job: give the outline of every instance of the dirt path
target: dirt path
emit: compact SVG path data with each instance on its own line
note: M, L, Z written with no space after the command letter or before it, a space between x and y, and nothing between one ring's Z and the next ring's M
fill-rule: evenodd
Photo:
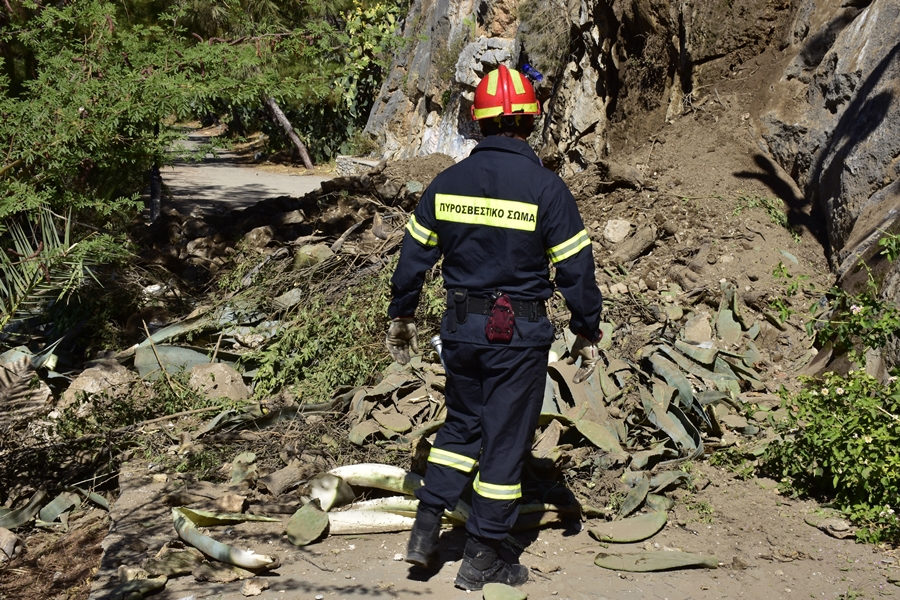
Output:
M702 464L693 472L698 488L682 493L665 529L646 543L601 545L587 531L599 522L593 521L524 532L515 536L526 548L518 559L532 570L531 579L522 588L531 600L560 598L572 600L631 599L664 600L738 598L765 599L817 598L876 598L897 596L897 589L890 581L897 560L872 547L830 537L803 521L820 508L815 503L784 498L776 492L774 482L767 480L741 481L726 471ZM480 597L452 586L466 540L463 530L444 530L440 543L443 566L434 575L414 571L402 560L407 539L406 533L330 537L304 548L293 547L284 536L284 525L289 515L283 515L283 522L210 528L207 533L220 541L280 557L282 567L252 579L269 586L259 598L387 599L412 600L423 598L458 599ZM93 600L108 598L102 584L114 581L118 564L134 564L143 556L152 556L164 544L173 542L170 509L162 499L180 482L177 474L166 480L149 472L144 465L130 464L120 474L121 495L113 507L111 533L104 542L106 554L94 584ZM633 551L675 549L717 557L720 568L643 574L611 571L593 565L597 552ZM192 598L241 599L244 582L219 583L199 582L190 576L174 577L154 598L169 600Z
M264 199L281 196L300 197L318 188L322 182L333 178L323 170L311 174L302 168L288 167L251 159L253 154L246 156L227 151L219 151L214 155L208 153L202 162L179 161L161 170L165 190L163 198L187 213L196 206L208 211L218 206L230 209L244 208ZM201 130L190 134L180 147L187 151L194 151L200 143L209 140L209 130Z

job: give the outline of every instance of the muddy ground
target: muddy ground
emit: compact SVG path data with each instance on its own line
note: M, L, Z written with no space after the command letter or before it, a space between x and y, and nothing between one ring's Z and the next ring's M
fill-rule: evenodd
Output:
M666 319L668 301L663 296L675 282L696 308L717 305L720 280L733 281L746 307L763 323L758 368L765 374L767 391L798 385L797 375L807 367L810 342L802 328L806 310L833 283L823 247L822 223L783 173L761 151L753 131L752 100L757 84L751 73L762 72L773 58L763 55L686 103L686 114L667 124L661 115L639 135L614 132L610 161L569 180L593 240L598 279L606 293L605 318L618 323L610 355L632 358ZM518 558L532 569L532 579L522 588L530 598L872 598L899 594L897 556L894 551L836 539L803 522L822 508L813 501L787 498L775 491L775 481L746 479L701 459L681 466L692 471L695 483L669 493L677 501L663 532L630 548L673 548L716 555L720 569L647 574L616 573L592 565L595 554L604 549L586 533L596 521L588 520L516 534L525 549ZM444 567L432 577L409 571L398 557L404 553L406 533L329 538L301 549L288 544L278 528L240 527L223 534L231 544L279 554L283 567L257 578L269 583L259 598L452 598L473 597L451 586L465 538L459 530L445 531L441 544ZM25 550L0 572L0 599L87 598L93 581L96 593L111 579L110 564L100 571L101 545L112 523L107 512L95 508L72 516L68 533L37 528L22 532ZM112 511L114 532L129 520L137 533L121 542L138 555L176 537L164 510L134 498L150 499L184 475L158 472L145 462L133 460L122 469L135 477L129 504L115 504ZM243 583L198 583L189 576L172 580L158 598L240 598ZM324 232L332 240L364 214L349 195L333 195L360 212L351 219L319 201L302 205L308 214L334 226ZM251 447L277 467L279 447L290 447L291 431L276 429L265 439L229 441L232 455ZM346 239L349 247L359 254L385 243L371 233L371 221ZM604 233L610 220L629 221L632 242L612 243ZM327 447L317 449L313 458L329 468L341 460L368 458L363 451L351 458ZM583 481L561 477L573 492L601 503L611 501ZM789 228L777 223L765 208L765 198L783 200ZM414 161L395 167L396 180L419 180ZM178 420L173 431L196 429L200 418ZM398 208L411 209L410 195L397 187ZM145 240L150 255L174 251ZM338 419L333 422L335 436L346 432L347 424ZM299 225L292 236L322 234ZM632 243L642 231L649 241L639 249ZM408 457L375 455L369 459L407 461ZM783 323L771 300L783 300ZM786 293L791 281L803 282L792 296ZM194 283L217 274L208 268ZM423 171L436 169L431 158ZM248 178L260 177L248 167Z

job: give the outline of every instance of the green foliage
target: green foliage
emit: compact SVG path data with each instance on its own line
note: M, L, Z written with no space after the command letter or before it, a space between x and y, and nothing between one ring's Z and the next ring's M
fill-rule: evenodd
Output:
M303 402L316 403L327 401L334 389L344 385L361 385L369 381L390 360L382 342L387 328L386 318L388 299L386 286L380 285L377 277L373 277L335 303L328 303L320 292L300 308L279 340L260 351L247 356L247 361L260 365L254 379L256 397L265 397L292 385Z
M739 448L733 447L728 447L714 452L709 459L709 463L714 466L718 466L726 469L734 473L737 478L741 480L747 480L754 476L756 468L754 461L748 458Z
M530 62L538 71L547 74L556 73L561 65L568 59L571 36L571 25L568 19L568 11L565 5L556 1L549 2L541 0L523 0L518 7L517 15L522 27L519 37Z
M129 426L159 417L202 408L220 407L224 410L237 407L235 403L219 399L210 398L193 390L188 384L189 374L183 371L164 377L160 377L152 383L148 389L139 384L130 390L114 390L109 393L82 395L80 399L89 403L91 408L86 414L81 412L80 402L76 402L64 410L59 420L58 433L65 438L75 438L90 432L107 431Z
M364 2L360 0L351 0L329 20L308 28L316 36L318 55L306 57L298 62L279 63L276 70L283 75L306 78L309 71L317 71L329 64L332 72L327 89L319 89L310 97L299 101L287 95L288 106L283 107L294 128L307 145L313 159L319 161L331 160L340 154L354 154L361 139L362 132L394 53L403 40L394 33L405 12L405 6L399 2ZM284 143L281 135L271 123L259 123L275 144Z
M464 27L460 29L443 45L434 50L435 54L434 63L438 85L448 85L455 81L456 65L462 51L470 40L475 40L475 21L471 16L465 18L463 22Z
M737 216L746 209L760 208L764 210L769 217L771 222L788 230L791 234L795 242L799 243L800 239L799 234L789 225L787 213L784 208L784 203L781 199L754 195L739 195L736 201L736 205L733 211L733 215Z
M5 225L7 235L0 235L5 251L0 252L0 331L13 319L38 314L48 303L61 300L78 291L88 277L95 277L90 268L99 262L115 258L118 247L108 235L91 235L77 242L71 241L71 220L55 216L47 207L42 207L33 220L26 215L10 218Z
M682 498L680 502L689 510L698 515L690 520L708 524L714 523L713 515L715 511L711 504L706 501L698 500L693 493L689 493Z
M805 389L794 396L782 391L782 403L789 413L788 419L778 426L783 439L771 444L762 458L761 471L779 480L783 490L798 495L833 497L834 506L863 528L857 535L860 540L874 542L883 541L900 542L900 519L896 513L900 491L900 384L895 376L883 385L862 371L852 371L845 377L828 372L823 378L807 380Z
M781 298L773 298L769 300L769 307L778 313L779 318L782 323L786 322L795 312L788 302Z
M351 0L329 7L311 3L289 4L265 0L219 3L140 2L133 6L101 0L88 0L45 6L17 2L11 14L0 15L0 115L0 220L48 204L57 210L72 207L80 217L87 212L98 226L114 211L132 211L148 167L173 159L167 150L180 133L160 125L164 122L241 107L259 107L263 98L272 97L303 120L297 129L314 137L319 130L327 134L327 152L335 152L367 116L390 57L401 9L398 3ZM198 31L227 37L203 37Z
M882 249L879 253L886 257L889 262L893 263L900 255L900 234L895 234L885 233L883 237L879 240L878 244Z
M293 390L302 401L312 403L326 402L336 388L343 386L357 386L369 383L388 365L390 358L384 345L388 324L386 315L389 302L390 279L394 272L399 254L395 254L382 270L359 281L338 300L332 300L326 290L314 290L292 316L289 324L279 339L264 349L246 356L246 362L258 368L254 381L254 395L259 398L265 398L286 388ZM427 352L429 337L439 330L446 303L443 281L437 268L427 275L416 317L420 351Z
M810 335L815 335L818 344L832 343L838 352L849 352L852 359L857 362L864 361L865 349L877 349L885 347L891 339L895 339L900 328L900 310L895 303L879 297L878 285L869 271L865 287L860 293L852 294L836 286L830 290L827 297L831 315L828 320L812 320L807 323L807 330ZM810 312L817 312L820 308L818 303L811 307Z

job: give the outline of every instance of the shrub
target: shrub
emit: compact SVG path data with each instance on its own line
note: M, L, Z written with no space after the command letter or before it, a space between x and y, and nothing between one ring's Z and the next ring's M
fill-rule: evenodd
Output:
M796 495L833 498L834 506L863 528L857 533L858 540L874 542L883 541L900 543L900 519L895 513L900 495L900 384L897 377L891 377L883 385L861 370L850 372L846 377L830 373L819 379L808 379L806 389L795 395L782 394L782 401L790 416L779 427L783 439L770 445L761 461L761 471L780 480L782 491Z

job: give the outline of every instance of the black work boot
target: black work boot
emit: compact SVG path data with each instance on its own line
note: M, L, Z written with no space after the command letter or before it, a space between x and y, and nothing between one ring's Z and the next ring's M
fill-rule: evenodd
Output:
M465 548L463 560L455 580L455 586L467 590L481 590L487 583L500 583L512 586L523 585L528 579L528 568L520 564L509 564L497 555L498 541L477 540L470 537Z
M407 547L406 562L426 569L435 568L437 560L437 546L440 533L441 517L444 509L424 505L420 503Z

